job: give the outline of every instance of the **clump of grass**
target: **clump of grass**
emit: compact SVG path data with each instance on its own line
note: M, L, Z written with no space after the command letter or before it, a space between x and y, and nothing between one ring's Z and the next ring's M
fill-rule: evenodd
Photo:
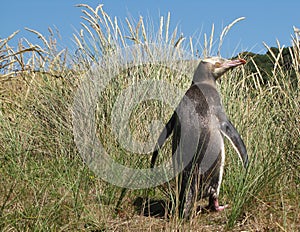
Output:
M173 195L172 183L150 190L137 190L127 193L121 205L121 210L116 214L114 210L122 189L106 183L99 178L84 163L74 143L72 116L73 97L84 75L92 66L100 63L103 58L114 54L125 47L136 44L143 45L149 54L162 55L152 50L151 43L189 50L194 57L196 49L191 37L187 42L178 29L170 29L170 14L160 18L160 24L157 32L149 29L142 17L136 22L126 19L123 26L117 18L112 19L104 10L102 4L94 9L87 5L79 4L83 14L82 30L73 36L77 49L74 55L68 54L66 49L58 50L55 34L51 30L49 39L33 29L27 29L39 37L42 45L34 45L25 39L16 49L9 46L9 42L17 33L0 41L0 168L1 175L0 198L0 229L5 230L105 230L197 230L201 228L209 230L233 229L256 230L299 230L299 193L300 177L298 164L300 150L298 142L299 134L299 88L299 41L293 37L294 44L291 53L297 80L291 80L290 74L280 67L281 52L276 56L270 51L274 64L274 68L268 82L262 85L259 70L254 74L242 69L225 76L220 84L224 105L231 120L237 127L246 143L250 158L250 166L246 171L240 165L233 149L227 145L227 164L225 170L225 176L221 190L221 200L231 205L227 213L199 215L187 223L183 223L175 216L169 215L169 220L160 220L153 217L141 217L133 208L135 199L140 197L145 198L141 213L150 206L146 199L159 199L167 202ZM96 115L98 136L119 162L125 165L142 168L149 166L149 159L123 150L111 131L110 124L110 115L116 99L123 89L145 78L161 80L165 80L184 89L189 87L191 77L176 73L174 70L157 64L153 65L137 65L121 71L107 87L100 97ZM132 113L129 127L136 139L145 139L150 134L147 127L153 119L167 121L173 109L158 101L145 101L136 107ZM215 43L213 26L212 31L202 48L202 56L211 55ZM244 18L239 18L225 28L219 39L219 52L222 45L224 37L232 26ZM170 153L170 145L163 152L167 158ZM195 67L197 62L187 62L187 67Z
M227 193L233 199L232 204L232 209L229 215L228 226L232 228L242 216L247 217L253 217L257 220L254 212L251 216L245 215L246 209L251 209L260 216L259 212L265 208L274 215L277 226L281 229L289 230L289 225L294 225L293 229L296 228L295 220L298 216L297 204L288 209L282 206L288 201L290 193L295 193L299 185L299 168L294 164L299 162L299 146L296 141L299 136L299 128L296 123L299 122L299 79L297 80L298 86L295 86L295 81L288 71L284 71L278 63L282 56L282 49L279 48L280 52L276 58L269 47L267 47L275 61L272 75L268 77L268 81L262 85L258 80L262 78L258 69L257 74L248 75L245 73L236 84L231 83L235 80L227 78L222 83L222 91L224 96L227 96L224 104L228 110L228 113L232 118L246 138L246 145L248 149L250 157L250 168L246 171L240 171L240 167L233 158L230 150L230 163L235 165L229 165L229 174L225 180L223 185ZM297 47L294 47L295 51L291 51L291 54L297 53ZM297 65L292 68L297 69Z

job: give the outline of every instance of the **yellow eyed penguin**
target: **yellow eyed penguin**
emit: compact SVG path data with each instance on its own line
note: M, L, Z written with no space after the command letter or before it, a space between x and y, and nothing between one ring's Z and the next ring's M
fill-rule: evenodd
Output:
M239 155L245 167L247 167L248 161L248 157L245 145L239 134L227 117L221 102L221 98L216 85L216 80L221 77L224 73L233 68L246 63L244 59L228 60L218 57L213 57L202 60L199 64L194 74L192 84L177 107L171 118L163 130L156 145L151 161L151 168L153 168L160 148L173 131L172 156L174 170L176 174L180 173L178 180L179 204L179 216L185 219L189 218L195 202L202 198L209 197L209 204L207 208L214 211L222 211L227 206L220 206L218 202L218 198L223 172L225 156L223 136L228 138Z

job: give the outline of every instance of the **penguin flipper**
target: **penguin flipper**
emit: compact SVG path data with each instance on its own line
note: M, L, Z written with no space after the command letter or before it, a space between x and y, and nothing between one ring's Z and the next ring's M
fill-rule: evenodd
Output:
M221 123L221 131L222 133L231 143L241 159L245 168L247 168L248 164L248 156L246 148L244 143L238 132L235 127L234 127L230 121L226 121Z
M155 146L155 149L152 156L151 161L151 168L153 168L155 164L158 154L159 149L161 148L164 143L171 134L174 128L176 121L176 112L174 112L172 116L168 122L165 126L161 134L160 135L158 140Z

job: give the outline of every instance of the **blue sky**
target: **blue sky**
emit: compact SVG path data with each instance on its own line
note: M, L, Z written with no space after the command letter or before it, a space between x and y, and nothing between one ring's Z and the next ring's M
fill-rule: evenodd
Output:
M227 25L235 19L241 17L247 18L235 25L228 34L224 42L222 49L222 56L227 57L242 51L250 51L258 53L264 53L265 49L262 43L265 42L270 46L276 46L276 38L282 45L291 46L291 36L293 33L293 26L300 27L300 0L284 0L286 1L270 0L216 0L212 1L192 0L181 1L177 0L170 1L156 0L141 1L109 0L98 1L72 0L10 0L8 1L2 1L0 12L0 38L5 38L13 32L20 29L21 31L17 36L18 39L24 37L34 42L36 38L30 33L24 30L25 27L31 28L37 30L43 34L47 35L48 31L48 27L58 27L63 40L58 43L63 47L73 47L72 36L76 29L80 29L81 16L82 14L79 8L74 7L75 4L86 3L94 7L101 3L104 3L104 10L112 17L117 16L120 21L124 21L125 17L130 16L138 19L139 14L146 18L150 18L157 26L160 16L166 16L169 10L171 13L171 26L174 28L177 24L180 32L187 37L191 36L200 37L201 42L204 33L210 33L213 22L215 26L215 35L219 35L223 27ZM16 44L16 39L11 43Z

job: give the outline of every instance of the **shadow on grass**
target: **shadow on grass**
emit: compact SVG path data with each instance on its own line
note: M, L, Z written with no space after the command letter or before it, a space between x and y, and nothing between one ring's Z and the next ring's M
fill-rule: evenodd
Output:
M170 218L171 215L174 215L174 206L170 200L154 199L152 199L139 197L135 199L134 204L136 212L141 215L148 217L148 216L158 218ZM209 207L198 206L196 209L196 215L203 214L207 214L212 212L213 211L209 209Z
M145 216L149 216L159 218L169 218L169 214L170 216L172 212L172 202L166 200L158 199L152 199L140 197L136 198L134 202L135 210L141 215Z

